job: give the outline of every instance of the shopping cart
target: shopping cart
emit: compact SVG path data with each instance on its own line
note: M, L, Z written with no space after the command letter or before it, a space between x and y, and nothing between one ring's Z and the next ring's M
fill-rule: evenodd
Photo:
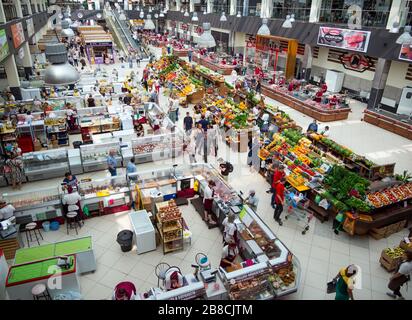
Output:
M314 216L314 213L308 209L310 200L305 197L303 197L290 190L285 190L285 201L287 209L285 218L286 220L291 216L297 219L297 221L303 221L304 225L302 233L304 235L309 229L309 225Z

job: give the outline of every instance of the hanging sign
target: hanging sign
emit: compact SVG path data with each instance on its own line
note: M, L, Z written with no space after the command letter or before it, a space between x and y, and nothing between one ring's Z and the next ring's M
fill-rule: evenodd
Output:
M345 69L352 70L358 72L363 72L369 69L372 65L372 64L369 58L364 56L365 55L354 53L348 53L341 55L339 58L342 64Z
M412 62L412 45L410 44L403 44L401 47L400 53L399 55L399 59L409 61L407 62Z
M256 38L254 36L250 35L249 35L248 39L246 41L246 47L249 48L255 48L256 46Z
M363 52L367 52L369 42L371 33L370 31L357 30L336 28L324 27L319 27L319 31L317 43L319 45L332 47L342 49Z
M23 26L21 22L19 22L17 23L12 25L11 28L12 35L14 47L17 48L25 41L24 31L23 30Z

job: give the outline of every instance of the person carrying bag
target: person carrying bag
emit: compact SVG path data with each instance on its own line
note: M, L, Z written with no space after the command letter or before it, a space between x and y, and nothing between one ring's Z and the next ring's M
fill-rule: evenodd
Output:
M391 277L387 287L393 292L387 292L387 295L395 299L403 300L404 298L400 292L401 287L406 283L410 281L410 276L412 272L412 248L408 248L405 252L406 258L399 266L395 274Z

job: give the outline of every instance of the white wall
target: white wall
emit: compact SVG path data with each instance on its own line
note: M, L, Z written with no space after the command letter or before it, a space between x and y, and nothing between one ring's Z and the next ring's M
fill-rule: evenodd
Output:
M237 47L244 47L246 44L246 35L245 33L235 32L235 39L234 46Z
M323 47L319 47L319 54L317 59L314 58L312 65L320 67L327 69L332 69L340 71L352 76L366 80L372 81L374 76L374 72L370 71L358 72L345 69L340 63L335 63L327 60L328 54L328 48ZM412 86L412 81L406 80L405 78L407 71L408 67L408 63L401 62L397 61L392 61L390 70L387 81L387 85L401 89L406 86Z

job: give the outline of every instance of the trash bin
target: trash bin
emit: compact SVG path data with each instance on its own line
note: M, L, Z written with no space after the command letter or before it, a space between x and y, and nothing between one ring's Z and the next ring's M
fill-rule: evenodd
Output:
M120 245L122 252L127 252L131 251L133 242L133 232L129 230L123 230L119 232L117 236L117 241Z
M50 223L50 230L55 231L57 231L59 229L60 225L58 221L54 221Z
M46 232L50 231L50 222L48 221L46 221L42 223L43 230Z

